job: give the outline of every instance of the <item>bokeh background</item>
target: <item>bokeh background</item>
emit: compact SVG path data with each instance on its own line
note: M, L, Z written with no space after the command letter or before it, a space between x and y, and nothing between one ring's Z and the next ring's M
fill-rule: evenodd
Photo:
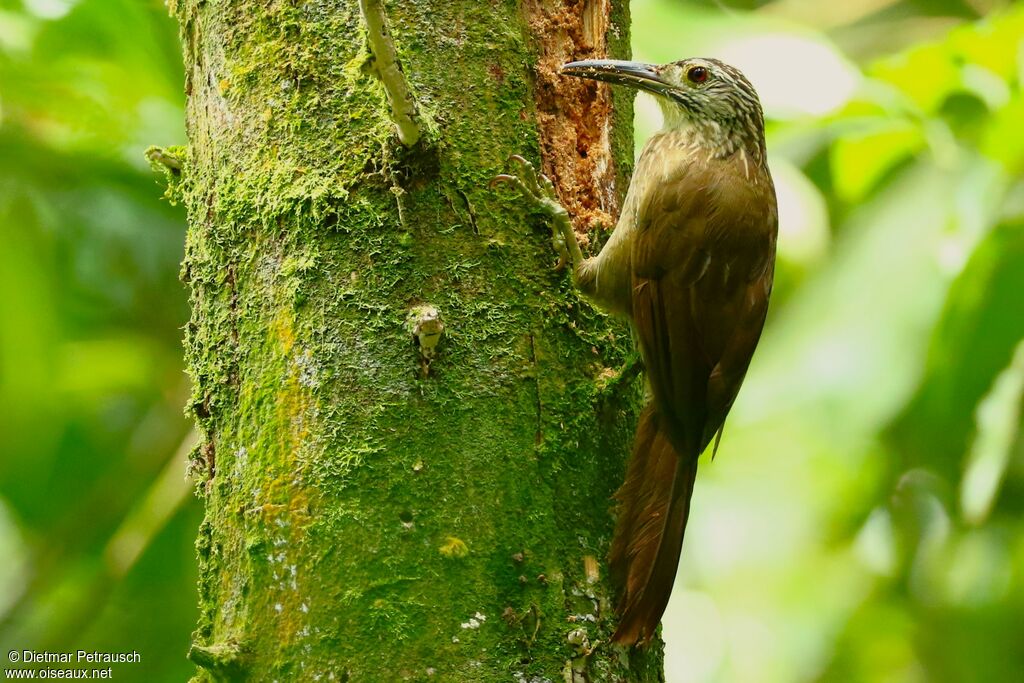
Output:
M677 586L665 622L669 681L674 683L830 681L884 683L1022 681L1024 671L1024 192L1024 4L989 0L799 0L696 2L633 0L635 57L659 63L690 55L718 56L741 67L760 90L769 120L768 143L782 213L777 282L767 330L715 463L703 466ZM138 650L142 664L117 667L118 679L163 682L187 680L192 668L184 657L195 621L194 537L201 513L182 472L192 437L181 410L187 393L179 341L187 313L185 292L177 277L184 236L184 211L168 202L142 154L149 144L184 144L182 72L176 27L159 0L0 0L0 652L13 648ZM637 107L638 142L659 125L655 106L642 96Z

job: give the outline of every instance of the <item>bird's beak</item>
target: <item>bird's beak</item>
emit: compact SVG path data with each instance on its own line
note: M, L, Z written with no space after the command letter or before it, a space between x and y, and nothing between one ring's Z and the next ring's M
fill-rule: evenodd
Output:
M561 67L561 73L565 75L602 81L627 86L661 95L667 95L674 87L662 78L658 66L636 62L617 60L585 60L566 64Z

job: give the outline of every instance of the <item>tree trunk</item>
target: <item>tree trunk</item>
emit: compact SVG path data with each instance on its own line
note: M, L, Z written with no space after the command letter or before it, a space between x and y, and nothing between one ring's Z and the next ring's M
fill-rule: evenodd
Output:
M661 681L661 646L640 653L611 648L614 595L603 567L613 525L611 495L622 477L639 392L634 372L620 372L631 356L628 329L577 299L566 273L555 272L549 228L507 190L487 188L513 152L543 163L583 233L598 234L611 223L632 162L631 101L595 84L560 79L555 69L564 60L628 53L628 10L625 1L389 0L378 0L172 0L186 49L189 149L178 177L191 220L182 275L191 286L193 315L186 332L187 359L194 384L192 405L202 438L192 462L207 509L199 535L200 619L190 657L198 666L197 678L296 681Z

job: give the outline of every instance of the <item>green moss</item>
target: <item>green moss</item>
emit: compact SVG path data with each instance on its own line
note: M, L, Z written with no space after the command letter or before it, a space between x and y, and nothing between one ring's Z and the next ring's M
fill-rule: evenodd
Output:
M400 59L431 125L427 144L407 151L397 142L378 83L360 67L366 58L355 2L206 3L193 0L176 8L191 61L187 181L178 186L191 216L182 276L191 286L193 313L184 344L194 387L190 405L205 441L198 454L208 514L200 532L200 648L244 641L251 680L304 680L331 672L354 681L377 680L382 670L406 680L435 680L506 681L516 672L557 680L567 661L581 656L566 635L585 618L591 642L606 641L612 627L606 578L588 584L582 557L602 557L611 533L610 495L622 475L637 387L609 393L602 380L628 357L627 329L579 301L564 275L552 272L548 229L510 199L485 187L511 152L538 153L523 19L515 2L387 3ZM628 656L601 648L586 659L592 680L656 680L658 653ZM411 309L427 302L443 312L445 333L427 376L406 321ZM614 134L619 158L632 158L619 149L628 132Z

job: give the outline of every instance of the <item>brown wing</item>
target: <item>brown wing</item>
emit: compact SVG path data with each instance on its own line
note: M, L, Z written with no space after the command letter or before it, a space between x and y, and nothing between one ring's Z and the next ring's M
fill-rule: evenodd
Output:
M735 158L724 161L695 162L647 193L639 213L642 218L633 241L632 260L633 279L632 317L640 342L655 403L674 444L682 457L697 457L721 427L739 389L764 324L773 274L777 220L774 192L768 172L751 168L749 180L745 165Z
M632 238L632 273L631 316L639 337L654 401L642 413L625 482L617 494L619 514L609 559L612 571L622 585L618 607L619 623L613 639L622 645L649 641L668 602L682 546L699 455L723 423L741 383L763 326L771 285L777 223L773 190L766 171L753 182L746 178L746 168L734 159L677 165L675 176L646 191L638 212L641 219Z

